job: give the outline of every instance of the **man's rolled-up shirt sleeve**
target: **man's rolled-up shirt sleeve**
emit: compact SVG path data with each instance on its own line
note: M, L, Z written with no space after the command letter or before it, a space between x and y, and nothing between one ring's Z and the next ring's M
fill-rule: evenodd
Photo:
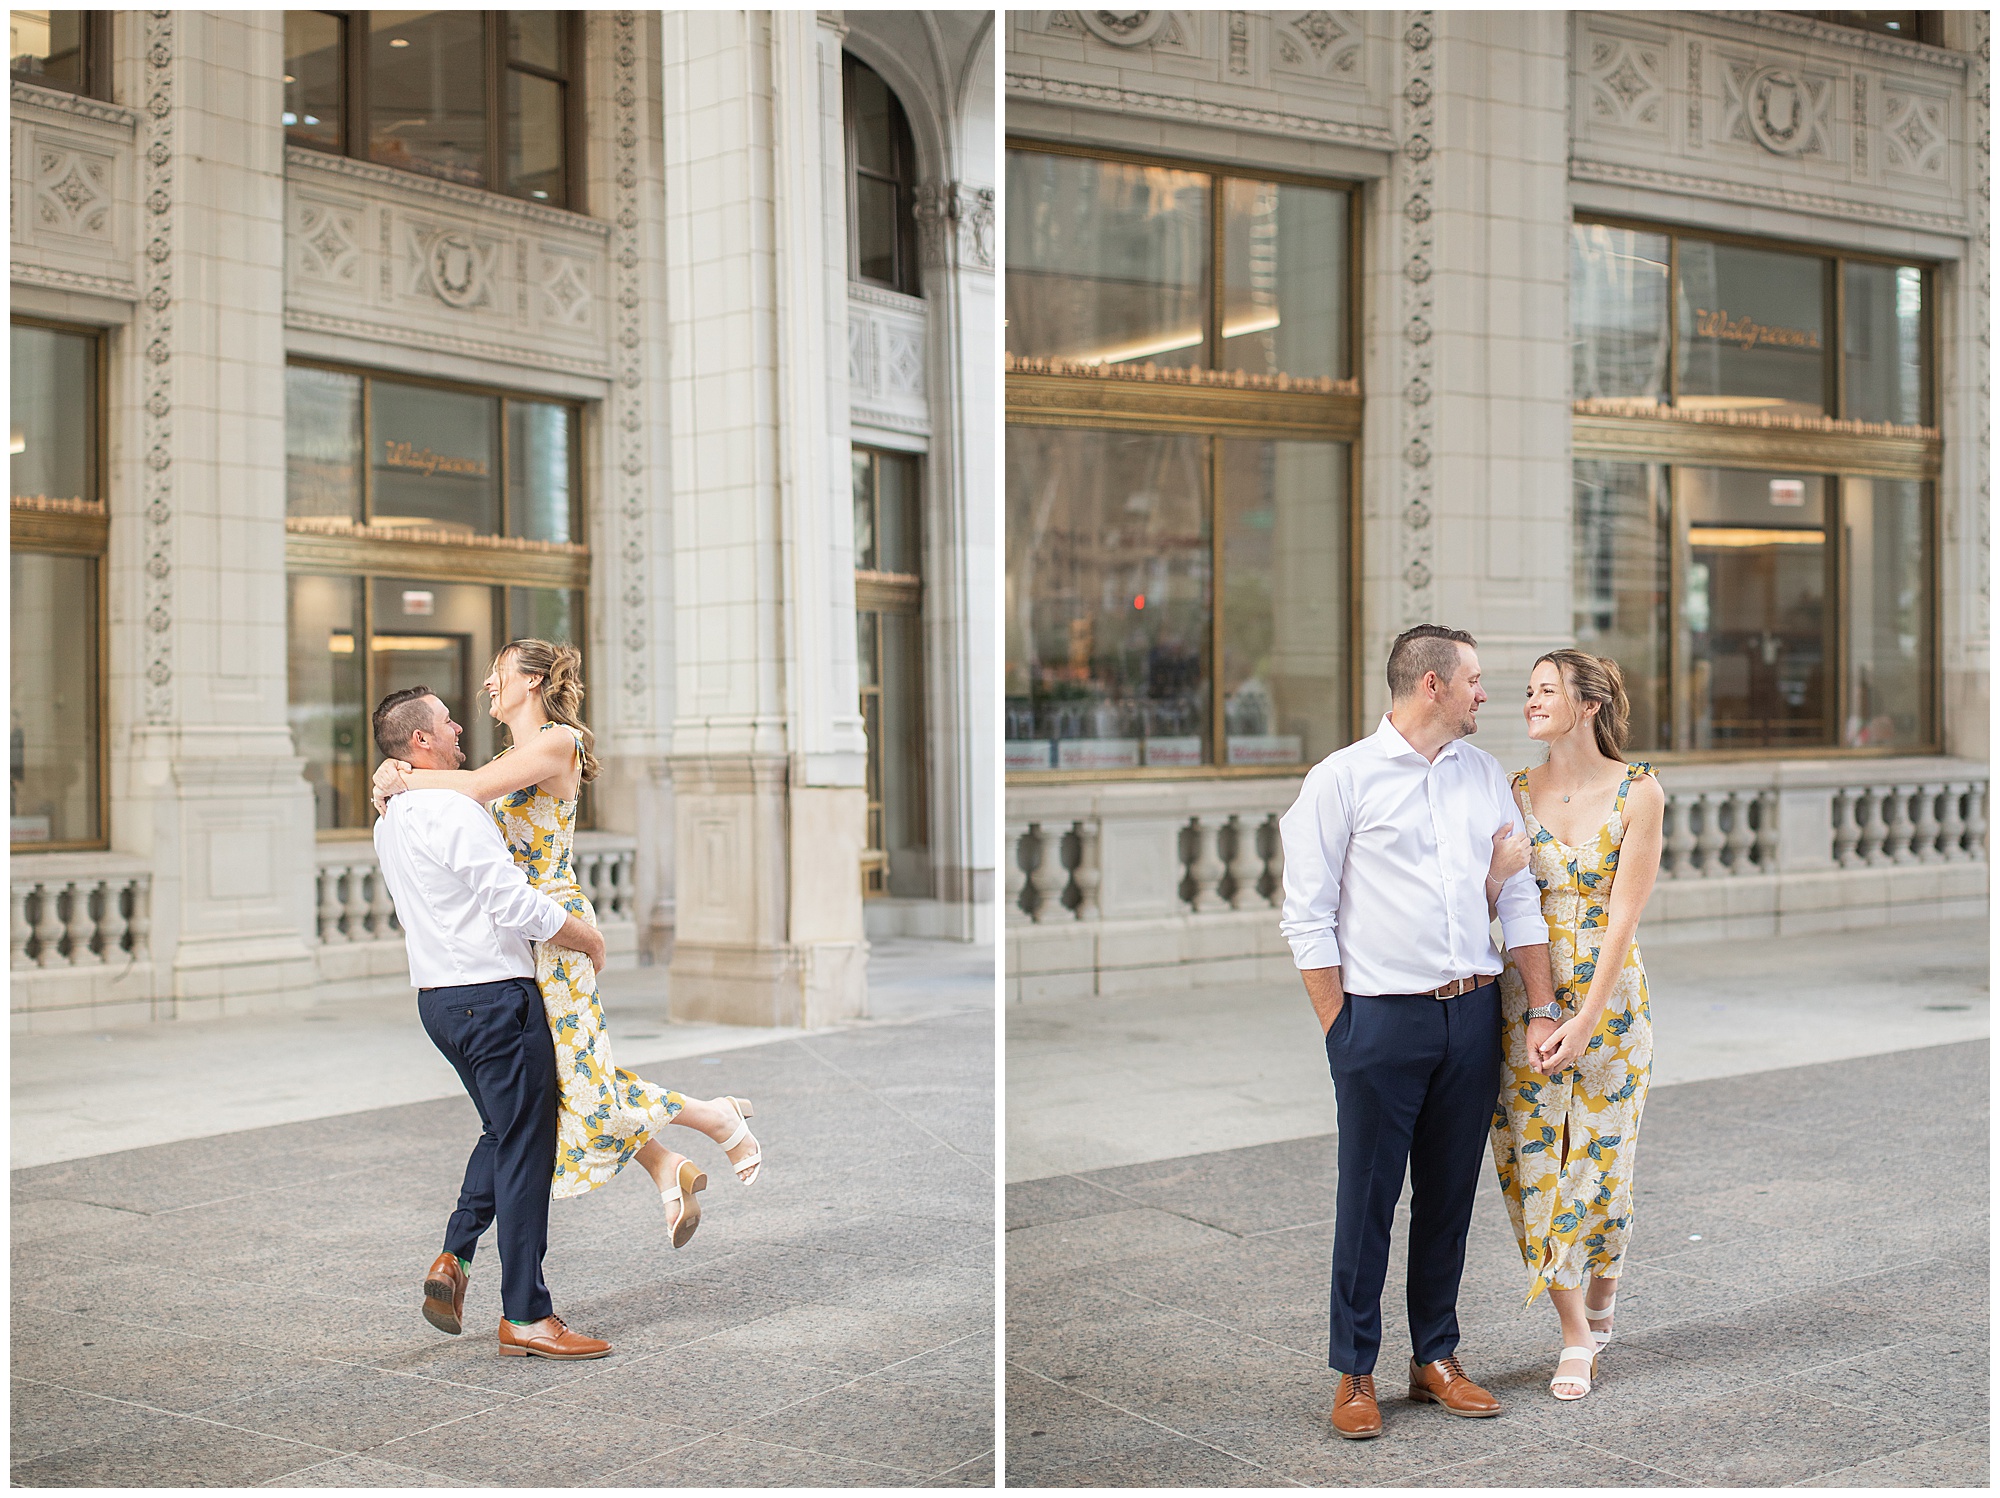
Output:
M1350 833L1350 817L1338 784L1331 774L1319 779L1309 776L1297 800L1279 821L1284 860L1281 930L1293 953L1296 968L1303 971L1341 966L1338 926L1341 876L1344 870Z
M1525 867L1504 882L1495 902L1503 936L1503 946L1508 950L1546 944L1548 940L1547 924L1541 912L1541 893L1531 869ZM1519 804L1503 771L1496 770L1496 788L1503 811L1515 832L1526 833L1526 828Z
M450 867L466 880L476 900L500 929L515 931L531 941L545 941L561 929L568 915L560 904L533 888L486 821L487 813L468 797L453 797L461 806L453 806L447 816L446 855Z

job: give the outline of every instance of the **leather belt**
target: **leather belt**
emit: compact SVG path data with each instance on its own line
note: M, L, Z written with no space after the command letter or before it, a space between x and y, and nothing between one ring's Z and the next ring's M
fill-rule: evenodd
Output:
M1477 988L1498 981L1498 975L1474 975L1442 986L1436 989L1417 995L1440 1000L1460 996Z

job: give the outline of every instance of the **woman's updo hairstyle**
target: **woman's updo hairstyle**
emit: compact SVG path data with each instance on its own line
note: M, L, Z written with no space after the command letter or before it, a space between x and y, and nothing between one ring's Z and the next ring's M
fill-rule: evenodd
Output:
M594 735L581 719L581 708L585 693L580 652L573 646L532 638L509 641L494 659L496 665L512 656L515 670L525 675L540 678L539 694L543 710L551 720L577 730L582 742L582 780L587 782L596 779L601 768L593 753Z
M1548 652L1537 658L1533 665L1548 663L1555 665L1571 699L1579 705L1595 703L1599 708L1594 720L1594 733L1599 750L1610 759L1624 761L1623 745L1630 728L1630 705L1621 670L1615 660L1568 648Z

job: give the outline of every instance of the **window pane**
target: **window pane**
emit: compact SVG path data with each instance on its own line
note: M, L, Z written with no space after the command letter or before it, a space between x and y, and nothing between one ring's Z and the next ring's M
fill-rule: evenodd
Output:
M571 476L571 408L537 402L509 401L509 503L512 533L534 540L565 543L575 541Z
M374 678L371 690L375 702L395 691L424 685L442 700L464 731L461 741L468 769L484 764L497 751L497 731L484 693L479 690L500 644L495 638L495 589L486 586L422 580L376 579L373 583L373 613L370 660Z
M894 179L900 176L897 145L900 106L885 83L871 68L850 58L846 81L848 90L855 167Z
M868 449L856 448L852 452L854 551L854 565L859 570L879 570L875 524L876 482L875 454Z
M1669 353L1668 301L1669 237L1597 224L1576 223L1571 233L1571 306L1574 397L1580 399L1604 398L1664 402L1668 397L1667 368Z
M1346 377L1347 194L1342 191L1244 180L1225 182L1225 251L1224 368L1260 375L1287 374L1296 378Z
M1848 262L1845 268L1845 306L1846 416L1857 420L1915 424L1925 422L1924 288L1922 271L1912 267L1894 267Z
M1682 364L1679 405L1691 409L1763 410L1776 414L1817 415L1825 413L1828 369L1824 335L1828 263L1815 257L1683 239L1679 246L1680 278L1678 312Z
M1223 445L1223 673L1226 763L1246 765L1294 765L1315 761L1348 742L1345 654L1348 636L1347 531L1347 447L1338 444L1282 441L1226 441Z
M506 15L510 58L559 74L567 74L566 39L563 12L508 11Z
M343 20L321 12L286 11L285 15L286 49L283 121L289 141L337 150L342 148L343 78Z
M1011 769L1189 766L1205 763L1208 736L1210 587L1208 443L1201 437L1018 427L1008 429L1007 587L1007 759Z
M499 403L497 398L376 381L373 388L374 456L374 524L386 526L414 526L492 535L499 532Z
M921 573L919 461L909 454L881 453L876 455L878 467L877 542L877 566L881 571L910 575Z
M927 841L925 833L922 727L921 620L915 614L879 613L881 636L881 695L879 744L883 850L887 856L887 894L923 898L931 894Z
M101 498L97 481L97 407L94 337L16 323L11 329L10 446L11 493L14 497L93 502Z
M581 649L583 638L582 594L571 590L530 588L510 588L508 592L507 639L540 639L554 643L574 645Z
M372 749L368 741L373 703L365 701L361 580L351 577L293 574L287 577L288 621L288 716L296 752L306 761L304 773L314 797L316 827L323 830L367 828Z
M99 695L98 562L96 558L56 556L15 550L11 560L11 650L10 787L11 839L15 845L99 841L103 835L99 815Z
M1006 307L1008 352L1021 356L1099 363L1150 363L1174 367L1203 366L1208 297L1209 177L1201 173L1024 151L1008 152Z
M1848 575L1846 615L1848 685L1843 742L1850 747L1925 748L1931 743L1929 697L1934 668L1933 613L1925 486L1919 482L1848 478L1841 487L1845 558Z
M506 192L558 204L566 203L564 105L562 83L509 69L506 78Z
M1681 747L1701 749L1825 743L1830 739L1826 631L1826 480L1820 476L1713 469L1682 469L1686 554L1682 625L1689 671L1688 732Z
M359 376L307 367L291 366L286 369L287 517L336 517L358 522L361 515L362 382Z
M85 11L10 11L10 52L12 76L75 92L85 90Z
M483 14L476 11L397 12L369 11L370 154L375 161L469 185L486 185L486 62Z
M1669 699L1670 495L1665 465L1581 460L1574 464L1574 629L1579 649L1616 660L1623 673L1631 708L1630 749L1635 752L1672 748L1667 736Z
M858 173L855 180L857 251L857 273L861 278L892 286L897 286L896 248L898 236L899 191L893 181Z

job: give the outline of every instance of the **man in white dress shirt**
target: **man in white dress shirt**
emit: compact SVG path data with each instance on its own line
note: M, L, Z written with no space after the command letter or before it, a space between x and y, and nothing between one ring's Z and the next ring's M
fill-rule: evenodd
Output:
M1525 832L1506 774L1495 758L1464 742L1486 697L1471 635L1427 624L1398 637L1387 664L1392 709L1373 734L1316 764L1280 825L1284 855L1283 929L1323 1030L1336 1093L1338 1175L1330 1318L1330 1366L1342 1375L1331 1419L1337 1435L1358 1440L1381 1434L1373 1374L1381 1339L1380 1303L1394 1214L1407 1169L1412 1189L1407 1302L1412 1341L1410 1395L1468 1417L1497 1415L1500 1403L1465 1376L1455 1355L1460 1336L1455 1311L1474 1197L1501 1078L1499 975L1503 963L1489 932L1494 908L1533 1003L1553 1002L1553 986L1537 886L1526 869L1493 888L1487 879L1496 837Z
M557 1134L558 1088L554 1047L535 977L534 940L551 941L587 956L601 971L605 950L599 931L532 887L512 858L490 813L476 801L453 790L413 790L394 796L373 831L380 866L404 933L423 1028L458 1073L478 1112L483 1129L466 1165L461 1194L446 1230L444 1248L426 1275L423 1314L432 1325L456 1336L462 1329L463 1303L478 1239L497 1218L503 1316L498 1332L500 1354L571 1360L603 1357L611 1344L571 1332L555 1314L543 1274ZM460 729L439 697L419 686L387 696L372 715L375 742L382 755L428 769L461 768Z

